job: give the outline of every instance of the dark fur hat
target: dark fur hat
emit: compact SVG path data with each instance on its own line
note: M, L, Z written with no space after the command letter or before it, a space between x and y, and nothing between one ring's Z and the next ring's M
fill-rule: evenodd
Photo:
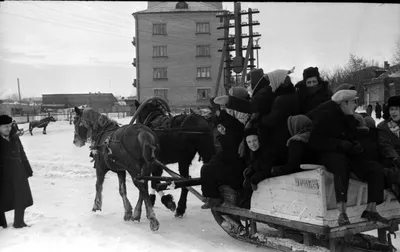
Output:
M303 80L305 81L309 78L313 77L317 77L318 81L320 78L320 74L318 68L319 67L310 67L306 69L303 72Z
M400 107L400 96L393 96L389 98L388 101L388 107Z
M260 135L258 133L258 129L256 128L247 128L246 130L245 128L244 134L244 138L246 138L247 136L254 135L258 135L256 136Z
M12 117L11 117L7 115L0 115L0 125L4 125L12 123Z

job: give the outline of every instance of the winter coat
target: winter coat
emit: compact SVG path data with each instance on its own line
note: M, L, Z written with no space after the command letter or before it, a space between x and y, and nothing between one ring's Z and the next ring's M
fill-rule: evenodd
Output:
M335 109L337 106L337 105L334 101L330 100L327 100L319 105L315 108L307 112L305 115L313 121L317 118L320 118L325 114L330 111Z
M243 176L242 174L245 167L244 161L239 157L238 150L240 144L243 138L244 132L244 125L238 120L227 113L226 111L222 110L219 117L215 120L217 124L222 124L226 129L225 135L221 135L217 136L217 140L220 142L221 150L215 155L211 159L209 166L215 166L214 170L215 169L224 169L226 175L232 182L232 187L240 186L243 180Z
M293 93L286 94L278 96L274 101L272 105L271 111L269 114L262 116L261 121L262 121L262 125L265 129L261 137L263 143L265 143L267 151L271 153L272 156L283 157L287 155L288 149L286 145L287 141L291 136L287 124L287 120L289 116L297 115L300 114L299 98L297 93L293 92Z
M0 136L0 144L1 148L0 155L0 211L4 212L19 208L20 209L24 209L34 204L28 180L28 178L32 176L33 172L30 165L19 137L15 136L11 136L9 141Z
M358 122L353 115L345 115L340 108L339 104L333 103L335 104L325 105L331 107L323 112L325 113L320 113L312 119L313 121L313 128L311 131L309 139L309 147L314 150L320 152L337 152L344 153L340 146L341 142L344 140L352 142L357 140L356 136L357 132L356 126L358 125Z
M379 136L381 129L375 128L369 128L369 130L367 131L363 130L359 130L358 129L357 134L359 141L363 147L364 149L364 153L367 158L377 162L381 164L383 160L380 152L379 145Z
M296 89L299 95L300 102L301 106L301 113L304 114L310 111L318 106L318 105L330 100L333 94L330 88L329 87L329 83L325 81L322 81L314 90L307 87L305 81L301 81L296 84Z
M380 152L382 156L382 158L392 160L398 158L400 153L400 138L398 138L395 134L391 132L388 126L388 121L382 121L382 122L378 124L377 128L382 130L379 131L379 142Z

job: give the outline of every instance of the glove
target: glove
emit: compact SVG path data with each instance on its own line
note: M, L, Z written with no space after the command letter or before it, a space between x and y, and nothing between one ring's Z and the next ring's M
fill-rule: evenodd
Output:
M250 165L249 167L248 167L243 171L243 175L245 178L249 178L252 172Z
M256 184L251 183L252 190L255 191L259 188L258 187Z
M350 152L351 155L357 155L361 154L364 150L361 144L359 143L361 142L355 141L353 143L353 147L351 151Z
M285 174L284 167L285 166L274 166L276 167L272 167L271 171L271 175L274 176L280 176Z

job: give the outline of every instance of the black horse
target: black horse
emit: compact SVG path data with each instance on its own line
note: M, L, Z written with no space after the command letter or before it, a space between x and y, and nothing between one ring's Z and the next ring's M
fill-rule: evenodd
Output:
M97 179L96 184L96 194L94 204L92 211L101 211L102 205L102 193L103 185L106 173L110 170L117 173L119 181L119 191L122 198L125 211L124 218L125 221L132 220L140 221L141 215L142 203L144 200L151 230L156 231L159 227L159 223L155 216L148 192L148 186L146 182L136 179L137 175L148 176L151 172L151 163L155 160L158 147L157 138L149 128L140 124L119 126L118 123L99 113L91 108L80 109L75 107L76 115L74 119L75 133L73 142L76 146L80 147L84 146L87 139L91 139L91 148L94 153L96 174ZM134 184L139 190L139 198L132 216L132 207L127 197L126 186L126 171L130 174Z
M33 135L32 131L35 127L38 128L43 128L43 134L46 134L46 129L49 123L52 122L56 122L56 119L52 116L48 116L50 117L46 117L40 120L34 120L29 122L29 131L31 135Z
M180 175L189 179L189 167L197 152L204 163L208 163L215 152L212 126L209 123L204 117L196 114L183 114L172 117L169 113L170 110L166 101L158 97L153 97L150 102L144 101L142 105L137 101L135 101L137 116L137 122L145 125L151 128L155 133L159 139L160 147L159 159L162 163L167 164L178 163ZM176 217L182 217L186 210L186 206L188 190L182 186L181 194L175 214ZM151 196L153 205L155 200L154 190L158 181L152 181L152 185L153 191ZM161 176L163 169L153 169L153 176ZM136 119L133 116L131 123Z

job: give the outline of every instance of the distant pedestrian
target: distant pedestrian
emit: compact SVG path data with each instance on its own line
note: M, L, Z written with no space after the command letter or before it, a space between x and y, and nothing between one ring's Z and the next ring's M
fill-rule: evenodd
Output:
M375 114L377 119L380 119L382 116L382 109L381 105L377 102L375 108Z
M27 227L27 225L24 221L24 214L26 208L33 205L33 200L29 184L28 179L33 173L21 142L18 136L12 129L12 118L7 115L0 115L0 145L1 149L0 156L0 226L7 229L7 222L5 216L5 212L12 210L15 210L14 215L14 228L20 228Z

